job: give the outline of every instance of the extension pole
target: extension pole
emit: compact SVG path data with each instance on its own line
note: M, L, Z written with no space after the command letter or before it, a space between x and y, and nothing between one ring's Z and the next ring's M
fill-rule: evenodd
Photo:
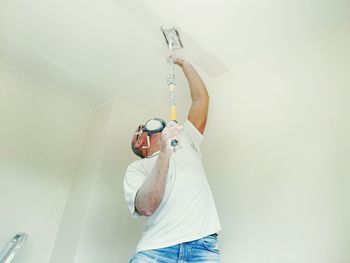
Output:
M176 87L174 69L174 61L170 60L169 62L170 66L170 73L168 78L169 94L169 117L170 121L174 121L177 122L176 110L176 106L175 89ZM175 147L178 145L178 141L176 140L172 140L171 144L174 148ZM169 44L169 49L172 50L172 41L170 41Z
M176 88L174 70L174 63L172 60L169 62L170 66L170 73L168 78L169 94L169 119L176 122L177 120L176 111L176 107L175 88ZM172 42L169 43L170 49L172 48Z

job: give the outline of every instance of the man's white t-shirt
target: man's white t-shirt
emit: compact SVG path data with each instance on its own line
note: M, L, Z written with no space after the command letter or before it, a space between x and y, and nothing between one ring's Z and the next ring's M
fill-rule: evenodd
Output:
M170 160L165 192L162 201L154 214L147 219L142 237L137 247L136 252L151 249L163 248L185 242L192 241L217 232L221 229L217 212L213 198L205 173L201 160L201 155L199 146L204 137L193 125L189 120L185 120L184 127L179 136L179 148L172 155ZM150 173L158 157L157 153L150 157L135 161L128 166L124 180L124 192L126 201L129 209L134 218L140 216L135 209L135 198L137 192Z

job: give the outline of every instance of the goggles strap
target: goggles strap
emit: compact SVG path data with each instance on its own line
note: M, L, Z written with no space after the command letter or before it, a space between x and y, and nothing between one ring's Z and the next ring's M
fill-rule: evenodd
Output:
M143 149L146 149L150 147L150 135L147 135L147 146L142 146Z

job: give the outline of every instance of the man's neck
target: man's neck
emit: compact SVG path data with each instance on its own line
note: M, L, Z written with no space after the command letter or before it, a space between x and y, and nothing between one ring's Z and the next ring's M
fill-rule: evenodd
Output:
M159 154L160 152L160 150L155 150L157 151L154 151L145 158L150 158Z

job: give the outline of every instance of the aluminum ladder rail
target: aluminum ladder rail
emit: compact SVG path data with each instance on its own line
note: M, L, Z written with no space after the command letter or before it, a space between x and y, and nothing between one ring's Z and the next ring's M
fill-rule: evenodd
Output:
M19 250L27 239L28 238L28 234L21 232L17 234L7 243L7 244L4 249L0 252L0 263L10 263L16 255L17 254Z

